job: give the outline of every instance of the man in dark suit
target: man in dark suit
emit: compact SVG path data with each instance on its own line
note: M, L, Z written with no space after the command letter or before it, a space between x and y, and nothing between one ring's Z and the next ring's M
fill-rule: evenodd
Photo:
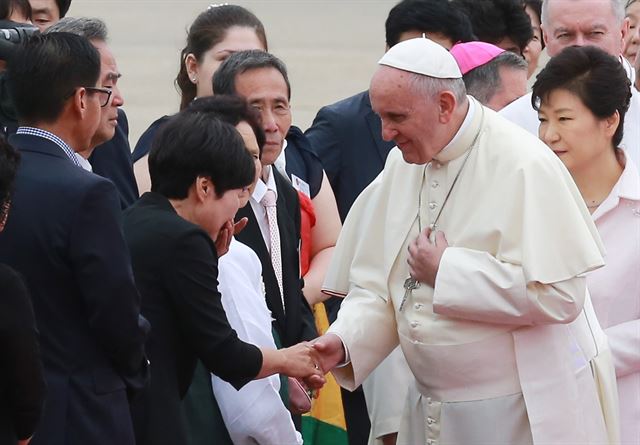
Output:
M233 227L231 221L255 176L254 162L237 130L217 117L214 106L206 112L206 101L215 102L217 97L199 99L199 110L193 112L188 108L169 119L158 132L149 156L149 162L152 191L144 194L138 202L125 211L124 231L131 251L135 276L142 296L143 313L154 326L148 344L152 378L150 387L136 404L134 414L139 445L186 444L186 426L181 401L191 384L197 358L207 369L239 389L251 380L280 372L294 377L321 376L321 371L315 368L315 350L305 344L279 350L258 347L242 342L228 323L218 288L218 255L226 252Z
M120 203L123 210L138 200L138 190L133 170L130 146L128 140L128 121L125 113L120 107L125 103L117 82L121 76L114 56L107 42L108 38L108 31L104 22L96 18L79 18L65 17L45 32L70 32L86 38L94 45L100 54L101 62L100 87L111 89L111 99L108 105L103 108L101 122L94 136L92 144L95 148L88 157L86 152L81 154L87 157L93 172L112 181L120 194Z
M48 391L42 419L31 444L135 444L128 398L145 383L146 360L143 347L148 325L139 315L139 297L133 279L128 251L121 231L119 197L112 182L81 169L75 152L88 150L101 118L101 108L109 103L110 91L99 87L100 57L96 49L84 38L66 33L54 33L32 38L9 64L10 83L16 103L20 126L9 142L21 151L22 161L16 179L11 218L0 238L0 260L16 269L24 276L31 295L40 335L42 355Z
M297 193L289 181L281 175L273 165L283 149L283 142L292 121L289 104L290 86L284 64L274 56L262 51L247 51L231 55L214 74L213 87L217 94L230 94L242 96L260 112L266 137L261 159L263 167L261 178L258 182L248 205L238 212L238 218L246 217L249 221L247 227L236 238L251 247L259 257L262 264L267 304L275 319L275 327L283 346L289 346L303 340L309 340L317 336L312 312L302 292L303 283L300 273L299 257L300 235L300 206ZM274 196L277 225L273 224L265 200L269 195ZM274 232L279 235L274 243Z
M311 126L305 133L313 148L321 159L335 195L341 220L344 221L355 199L383 169L387 155L394 146L394 141L383 141L380 119L372 110L368 90L320 109ZM452 7L448 0L403 0L391 9L385 24L387 49L401 41L424 35L449 49L456 42L473 40L470 21L462 12ZM342 389L343 402L351 445L367 444L370 428L363 394L360 388L352 393ZM330 321L335 321L341 300L336 296L325 302Z

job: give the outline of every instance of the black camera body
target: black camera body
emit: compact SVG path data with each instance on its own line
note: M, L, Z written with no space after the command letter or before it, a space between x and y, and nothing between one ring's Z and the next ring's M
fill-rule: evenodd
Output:
M33 35L38 32L38 28L33 25L29 24L18 23L6 20L0 20L0 60L6 61L12 56L15 51L17 46L27 40Z

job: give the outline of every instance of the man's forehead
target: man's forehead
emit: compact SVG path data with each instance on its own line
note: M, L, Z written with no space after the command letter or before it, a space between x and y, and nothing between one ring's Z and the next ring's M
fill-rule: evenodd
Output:
M564 26L565 27L581 25L587 25L595 23L606 24L613 24L617 22L612 3L613 0L544 0L548 3L546 13L545 22L553 28Z
M50 12L48 13L54 12L59 14L58 6L55 0L29 0L30 5L34 14L44 12Z
M237 90L244 90L243 92L248 98L259 99L287 100L287 87L285 79L281 72L273 67L262 67L250 69L237 74L235 78L235 85Z

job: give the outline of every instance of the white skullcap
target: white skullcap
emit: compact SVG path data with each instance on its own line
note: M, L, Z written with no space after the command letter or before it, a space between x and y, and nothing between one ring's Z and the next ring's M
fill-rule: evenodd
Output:
M420 37L400 42L388 50L378 63L384 65L406 71L436 78L451 79L462 78L462 75L455 59L445 48L429 39L424 37Z

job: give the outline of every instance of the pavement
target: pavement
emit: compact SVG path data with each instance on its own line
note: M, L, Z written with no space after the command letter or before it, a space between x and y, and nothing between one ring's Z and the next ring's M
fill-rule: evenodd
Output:
M367 89L377 61L385 51L384 22L389 11L398 1L380 0L263 0L234 2L255 13L265 26L270 51L282 59L288 67L292 88L292 111L294 125L307 129L320 107ZM68 16L99 17L106 22L110 33L110 43L123 76L120 82L125 101L124 108L129 118L130 128L130 141L133 148L141 133L158 117L176 112L179 105L179 98L173 83L179 67L179 54L185 44L188 25L211 3L204 1L178 0L73 0Z

